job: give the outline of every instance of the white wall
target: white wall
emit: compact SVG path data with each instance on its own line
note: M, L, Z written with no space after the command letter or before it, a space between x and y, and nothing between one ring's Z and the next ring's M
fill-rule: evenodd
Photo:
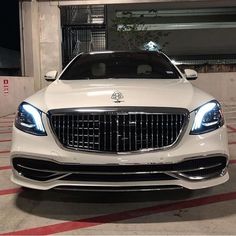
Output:
M34 93L34 82L33 78L29 77L9 77L1 76L0 79L0 117L10 114L14 113L17 109L18 105L26 98ZM8 86L4 85L4 81L8 81ZM5 87L5 94L4 91L4 86ZM6 90L9 90L7 94Z
M198 79L194 81L192 81L193 84L203 90L211 94L215 97L221 102L225 104L230 105L236 104L236 72L230 72L226 73L200 73Z

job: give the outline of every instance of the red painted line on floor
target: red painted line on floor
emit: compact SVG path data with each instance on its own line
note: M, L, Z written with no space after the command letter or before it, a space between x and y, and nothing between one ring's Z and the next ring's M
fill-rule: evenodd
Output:
M236 133L235 131L229 131L226 133Z
M0 125L0 128L12 128L12 125L6 126L8 125Z
M227 128L231 130L231 132L236 132L236 128L232 127L234 126L227 125Z
M236 164L236 160L232 159L234 160L229 160L229 163L232 164Z
M13 132L11 131L0 131L0 134L11 134Z
M0 190L0 196L3 195L7 195L21 192L23 190L20 188L14 188L10 189Z
M236 192L230 192L232 193L227 193L194 199L177 202L166 204L159 205L145 208L141 208L134 210L130 210L122 212L115 213L89 218L83 219L76 221L72 221L54 224L40 227L32 228L0 234L1 235L46 235L53 234L75 230L78 230L83 228L87 228L104 224L109 223L113 223L119 221L127 220L159 213L189 208L211 204L225 201L236 200Z
M7 170L13 168L10 166L0 166L0 171L3 170Z
M13 119L12 121L0 121L0 124L12 124L13 123Z
M234 142L230 142L227 144L232 145L236 144L236 141L232 141Z
M11 142L13 140L9 139L4 139L6 140L3 139L1 140L0 141L1 142Z
M2 150L1 152L0 150L0 154L9 153L10 153L10 150Z
M3 117L0 117L0 119L14 119L16 117L14 116L7 116Z

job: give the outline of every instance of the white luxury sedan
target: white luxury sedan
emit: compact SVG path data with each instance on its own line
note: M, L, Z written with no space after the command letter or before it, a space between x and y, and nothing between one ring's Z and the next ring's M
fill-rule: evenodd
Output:
M12 181L16 184L30 188L45 190L53 188L64 189L100 191L127 191L173 189L179 188L198 189L210 187L226 182L229 177L227 169L229 155L227 136L221 105L211 96L193 86L188 80L197 78L197 73L192 70L185 70L184 74L174 65L166 55L160 52L149 52L145 51L131 52L106 52L83 53L74 58L61 74L57 78L57 72L53 71L47 73L46 79L55 81L20 104L13 129L13 139L11 153L11 162L13 169Z

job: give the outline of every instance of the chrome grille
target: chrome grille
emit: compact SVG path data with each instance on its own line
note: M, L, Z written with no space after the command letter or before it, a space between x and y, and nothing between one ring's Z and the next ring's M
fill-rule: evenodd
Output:
M152 111L147 112L139 111L127 111L127 107L126 109L116 110L101 110L96 111L83 109L74 111L64 110L62 111L58 110L50 111L49 116L52 129L60 143L66 148L78 150L108 152L116 153L123 152L130 152L142 150L147 150L160 149L171 146L176 142L188 119L188 112L184 109L172 109L172 112L164 112Z

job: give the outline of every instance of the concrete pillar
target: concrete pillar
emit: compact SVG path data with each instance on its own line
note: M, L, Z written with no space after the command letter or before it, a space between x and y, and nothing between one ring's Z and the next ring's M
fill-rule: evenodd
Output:
M40 56L41 74L42 78L49 70L56 70L60 72L62 68L61 42L61 31L60 14L60 10L58 6L52 5L48 2L39 2L39 15L40 37ZM43 79L41 84L43 88L49 84Z
M24 76L34 77L34 86L35 90L39 90L41 88L40 73L40 59L39 36L38 13L38 2L34 1L31 2L22 2L20 7L21 11L21 43L22 47L21 49L22 53L21 53L23 58L22 59L24 62Z
M52 70L56 70L61 71L61 38L60 15L60 11L59 7L55 5L51 5L50 2L39 2L35 0L29 2L24 2L20 3L21 14L21 35L22 59L24 66L24 76L30 76L34 78L34 87L36 91L48 85L48 84L43 78L46 72Z

